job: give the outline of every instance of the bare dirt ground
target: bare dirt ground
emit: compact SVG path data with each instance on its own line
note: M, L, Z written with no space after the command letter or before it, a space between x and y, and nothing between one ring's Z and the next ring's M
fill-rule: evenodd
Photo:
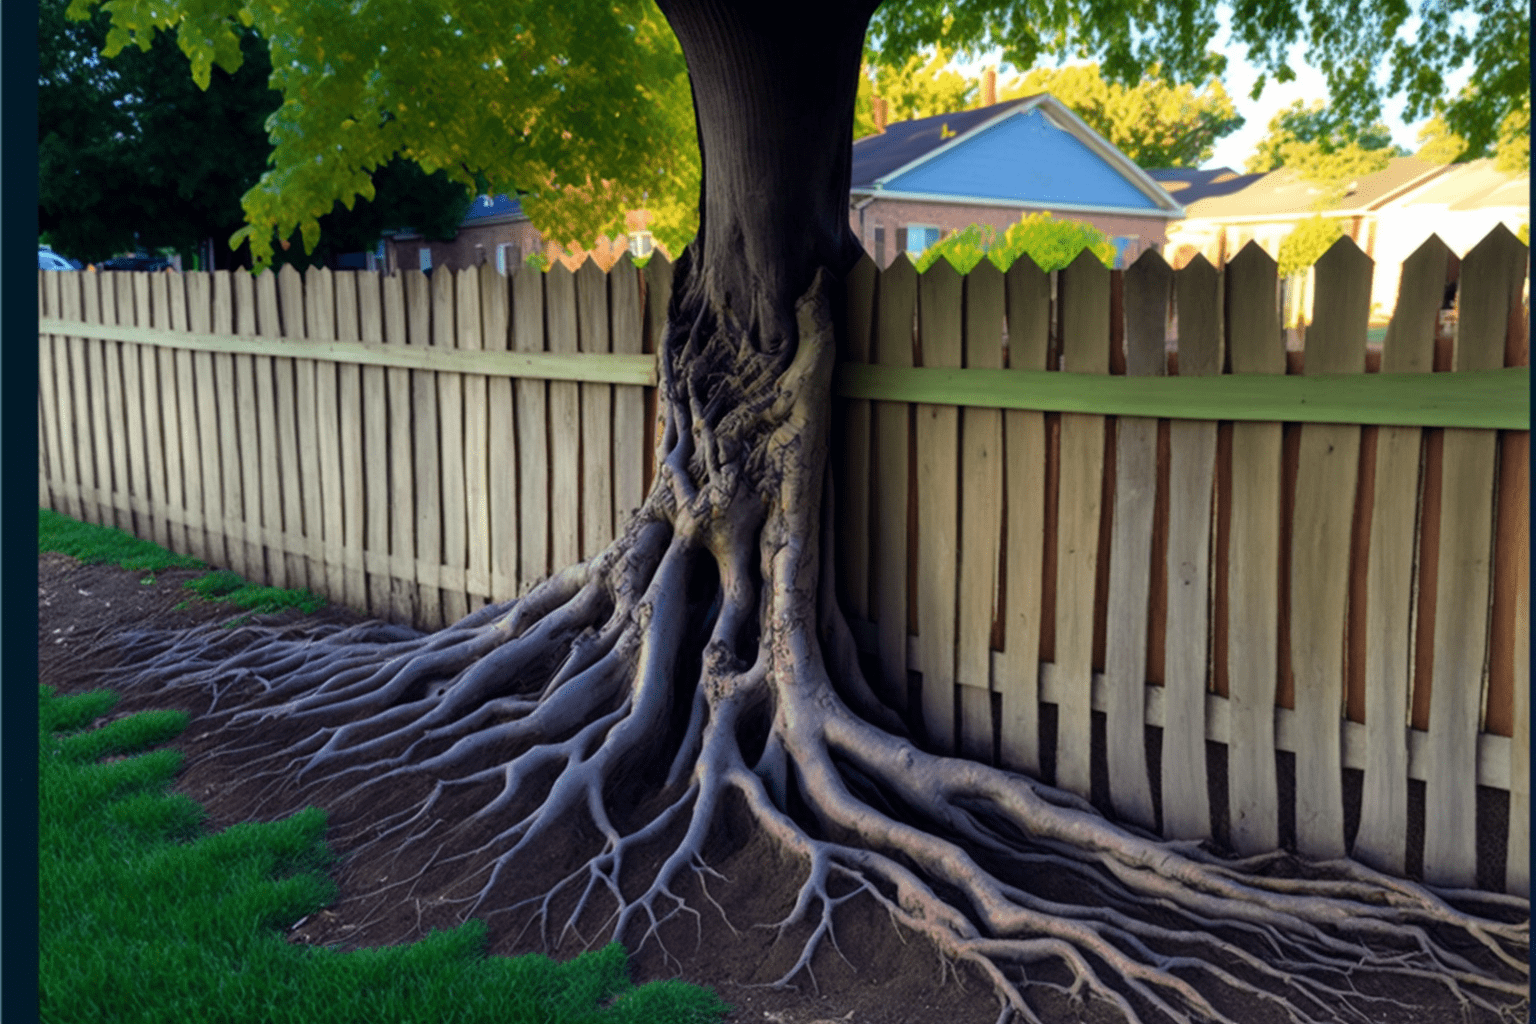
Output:
M776 920L789 908L803 872L749 830L725 827L707 858L715 873L704 893L695 882L678 890L694 910L663 928L664 947L650 940L632 955L632 975L639 981L670 977L713 987L732 1007L729 1024L992 1024L999 1006L982 979L963 968L957 977L926 942L901 932L869 900L851 900L838 911L837 946L824 943L813 964L815 981L801 974L792 990L765 987L793 964L807 933L778 933L754 924ZM217 755L229 737L212 730L207 698L186 691L121 692L119 713L159 707L177 707L192 714L191 727L173 744L187 756L178 787L206 807L212 828L281 817L313 802L329 812L331 847L343 857L334 873L342 894L335 904L292 929L290 941L348 948L407 942L458 922L457 910L441 890L407 884L433 851L431 844L399 842L349 858L349 849L395 809L378 801L329 803L297 787L274 798L245 784L241 762L280 750L295 738L284 734L280 721L241 739L249 745L238 759ZM83 566L65 555L40 555L38 573L40 682L67 693L112 686L121 659L115 638L132 629L183 630L231 619L229 607L198 602L180 585L198 572L176 570L150 575L103 566ZM578 862L583 829L574 824L570 847L548 850L542 864L527 864L509 884L504 908L539 895ZM492 954L547 952L527 909L499 911L487 917ZM1396 1008L1381 1024L1421 1024L1494 1018L1464 1013L1447 992L1428 985L1412 999L1422 1008ZM1030 994L1045 1021L1109 1024L1119 1017L1103 1004L1073 1005L1052 991L1035 987ZM578 953L589 939L603 940L603 912L582 917L580 932L553 946L553 955L563 958ZM362 617L332 606L303 621L351 624ZM1260 1021L1259 1007L1223 1006L1239 1021ZM418 804L423 793L410 788L398 793L401 808ZM292 613L268 621L299 622Z

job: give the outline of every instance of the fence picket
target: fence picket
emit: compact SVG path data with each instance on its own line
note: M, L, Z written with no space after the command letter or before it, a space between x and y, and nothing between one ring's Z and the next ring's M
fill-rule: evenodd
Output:
M438 398L437 441L440 447L439 461L441 489L442 527L441 575L442 611L445 623L457 622L469 612L467 585L468 554L467 491L464 421L464 380L461 374L439 373L436 378ZM441 268L430 276L432 311L432 344L439 348L456 348L459 331L455 301L455 282L469 272Z
M1004 767L1037 775L1040 770L1039 697L1044 538L1045 478L1045 432L1043 412L1009 409L1004 418L1005 535L1004 594L1004 671L993 680L1000 699L1000 761ZM1051 280L1032 259L1018 258L1005 275L1005 290L1009 369L1037 372L1046 369Z
M225 565L243 577L250 578L247 554L241 457L237 419L237 408L249 409L252 403L237 390L234 354L216 353L212 355L217 424L220 490L220 507L215 529L225 541ZM229 270L212 273L212 331L221 334L232 334L234 330L233 284Z
M223 517L217 405L220 399L213 386L213 365L211 352L192 353L192 400L195 413L198 491L197 515L202 519L199 529L202 537L204 558L214 565L229 565L224 543L224 532L220 526ZM202 271L185 275L188 299L189 330L202 333L212 329L212 285L210 272Z
M54 395L56 415L54 426L57 434L58 458L52 461L60 473L58 485L63 497L62 503L56 507L72 518L83 520L79 465L79 428L85 420L83 411L75 405L75 376L71 366L74 338L55 334L50 339L52 377L43 384ZM54 316L64 317L64 294L66 290L61 271L44 275L44 309ZM67 288L78 293L78 280L71 274Z
M462 380L464 437L463 451L467 560L466 592L468 609L472 611L484 605L493 593L490 554L490 530L489 428L486 377L480 374L455 374ZM485 347L480 291L481 276L479 268L465 268L456 274L456 315L455 348L481 352Z
M613 418L614 448L613 477L614 523L616 531L622 532L645 498L644 466L650 446L645 418L645 388L633 385L615 385L613 389ZM642 353L642 316L639 272L633 265L627 253L610 268L607 279L610 290L612 349L615 353L637 355Z
M1406 866L1406 833L1401 825L1408 815L1408 718L1412 645L1412 598L1422 431L1413 427L1381 427L1376 436L1366 602L1365 725L1367 744L1360 822L1351 856L1385 871L1401 874ZM1399 298L1383 347L1381 372L1429 372L1432 368L1435 330L1451 252L1433 235L1403 264Z
M128 472L128 417L125 402L123 374L123 344L111 341L102 342L106 388L106 420L110 443L111 483L108 499L116 527L132 533L134 526L130 498L132 487ZM122 276L119 272L108 272L102 277L99 297L101 324L115 324L119 322L117 314L119 281Z
M1117 815L1150 829L1155 820L1145 741L1147 668L1146 664L1154 500L1157 481L1157 420L1144 417L1120 417L1116 429L1116 490L1113 510L1105 658L1106 744L1110 798ZM1162 376L1166 374L1165 335L1173 271L1155 250L1147 250L1124 274L1124 304L1127 376Z
M581 447L581 559L593 557L610 543L614 535L612 403L612 385L600 383L582 383L580 387ZM608 323L607 276L592 258L588 258L575 273L575 281L578 347L581 352L606 353L611 351Z
M518 578L518 518L516 442L512 381L504 376L486 381L487 426L488 567L491 579L491 594L500 599L516 595ZM507 351L509 339L509 279L495 269L494 264L487 263L478 268L483 347L495 351Z
M995 759L991 688L990 653L997 601L1003 501L1002 420L1001 410L967 407L961 411L961 509L959 589L956 671L960 701L960 749L964 756L990 763ZM965 366L973 368L1002 369L1005 304L1003 275L990 260L983 259L964 281Z
M421 489L416 479L416 466L413 448L413 396L415 371L392 367L385 371L389 417L389 475L387 485L378 490L372 489L383 480L370 481L369 506L386 502L391 511L388 552L390 581L389 606L394 617L402 621L423 622L420 602L423 592L418 585L415 561L417 553L415 500ZM405 294L405 279L399 272L382 277L383 342L393 345L407 345L410 341Z
M567 381L551 381L549 385L549 418L551 437L551 464L550 468L552 552L554 566L561 567L576 563L582 558L580 488L582 478L580 460L581 421L580 412L580 384ZM554 352L577 352L579 346L574 274L558 262L545 275L546 326L548 350Z
M294 360L258 358L256 366L257 403L262 459L263 518L268 547L268 560L273 572L273 585L280 587L306 587L307 577L302 557L303 517L299 487L280 485L285 471L291 481L298 468L296 387ZM284 334L283 319L278 300L278 276L268 269L256 277L257 329L264 337L281 338Z
M1292 540L1290 629L1295 715L1301 734L1310 738L1305 755L1296 757L1296 831L1298 850L1311 857L1334 858L1345 854L1342 790L1342 738L1344 641L1352 524L1357 487L1361 431L1359 426L1307 423L1301 427ZM1304 369L1307 374L1363 373L1372 263L1348 238L1341 238L1318 262L1313 322L1305 338Z
M343 364L336 367L338 398L338 438L340 446L341 536L340 555L344 584L344 601L351 609L364 610L368 607L364 570L364 471L363 467L364 421L361 368L353 364ZM336 318L336 337L342 341L361 341L359 275L354 271L343 270L333 274Z
M882 401L873 405L874 454L871 493L873 532L871 547L871 610L877 630L879 677L876 693L904 714L908 711L907 648L908 626L908 530L909 486L908 473L910 406L906 403ZM917 284L916 270L903 253L881 273L878 284L880 295L873 350L875 364L911 367Z
M55 347L62 342L61 338L50 334L39 338L39 435L44 453L44 464L40 468L40 486L39 499L42 507L68 509L70 504L63 468L63 452L60 426L62 419L59 409L58 387L61 377L55 366ZM58 272L40 272L38 280L38 308L40 316L54 317L58 315Z
M515 386L518 457L518 489L523 501L519 504L519 593L523 592L550 573L550 455L547 414L548 406L548 384L542 380L519 379ZM535 352L544 350L544 273L524 265L512 277L513 311L513 350Z
M270 360L260 360L250 355L236 355L233 360L238 413L237 419L241 500L240 513L245 541L246 578L256 580L271 578L262 535L261 472L263 454L260 443L262 401L255 381L258 363L267 373L267 396L270 409ZM239 273L232 276L234 319L234 330L244 336L257 334L254 280L250 274Z
M127 483L124 494L135 534L150 535L153 510L149 500L147 455L142 401L142 362L145 357L153 358L152 351L138 344L124 343L121 348L123 379L123 409L126 422ZM117 273L115 277L116 304L119 324L130 325L136 324L135 285L143 273Z
M418 617L427 628L437 628L444 624L444 602L440 584L443 574L431 571L443 563L442 521L445 514L439 457L437 373L414 369L411 374L413 420L415 425L413 478L416 516L414 522ZM429 278L419 270L407 270L404 275L408 345L427 346L432 342L433 312Z
M86 343L87 363L87 379L90 388L89 401L92 429L93 485L97 524L116 526L116 516L111 504L112 480L111 441L107 417L106 346L110 343L90 338ZM102 324L101 295L101 273L93 272L84 281L82 293L82 319L88 324Z
M1056 557L1057 561L1055 669L1059 692L1056 752L1056 785L1087 799L1090 793L1092 647L1106 422L1102 415L1063 413L1061 417ZM1109 270L1086 250L1060 273L1061 333L1063 341L1063 372L1107 375L1109 352Z
M915 485L917 500L917 590L915 594L922 684L919 714L923 733L934 750L951 754L955 749L956 719L956 623L959 481L971 477L959 475L959 408L924 403L915 405L917 455ZM959 368L962 364L962 280L947 260L940 259L918 278L918 310L923 366Z
M1445 428L1432 674L1431 678L1424 862L1424 878L1435 885L1470 886L1476 882L1476 790L1477 738L1482 708L1491 575L1490 568L1497 436L1493 431ZM1525 267L1526 249L1502 226L1473 248L1461 263L1454 371L1502 367L1511 305L1518 302Z
M364 366L360 375L360 424L362 445L359 500L361 504L363 521L361 547L364 605L371 615L382 618L391 616L391 579L394 570L390 563L390 508L393 499L407 488L393 489L390 478L391 439L389 435L390 413L385 368L377 366ZM358 337L365 342L384 343L385 335L382 276L364 273L357 276Z
M1201 839L1211 836L1206 755L1206 694L1208 690L1210 563L1217 425L1214 421L1174 420L1170 425L1169 495L1164 710L1161 777L1163 834L1172 838ZM1221 372L1219 272L1199 253L1174 275L1179 324L1179 373L1183 376L1207 376Z
M1253 854L1278 848L1280 813L1275 745L1278 648L1282 423L1240 422L1233 424L1228 542L1227 662L1230 723L1227 766L1229 837L1238 853ZM1284 374L1286 360L1276 295L1277 264L1257 244L1250 244L1227 265L1225 313L1233 374Z
M323 540L323 496L320 473L319 448L320 424L318 414L314 359L292 359L295 419L292 428L301 488L300 506L284 527L300 540L301 563L297 577L300 586L318 590L325 586ZM306 309L303 278L290 263L279 271L277 279L283 337L294 339L305 338L311 313Z

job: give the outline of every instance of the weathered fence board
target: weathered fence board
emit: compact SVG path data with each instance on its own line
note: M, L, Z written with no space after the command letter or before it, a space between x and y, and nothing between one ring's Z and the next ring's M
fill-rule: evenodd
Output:
M1352 521L1357 485L1361 430L1358 426L1307 423L1301 427L1291 561L1290 645L1295 707L1303 735L1310 737L1305 756L1296 758L1296 829L1298 849L1310 856L1330 858L1345 854L1342 777L1342 732L1344 640ZM1306 336L1305 373L1363 373L1372 263L1348 238L1341 239L1318 261L1314 322Z
M1234 848L1247 855L1278 847L1279 805L1275 750L1275 716L1278 652L1282 424L1278 423L1233 423L1230 515L1228 537L1228 682L1231 729L1227 766L1229 835ZM1250 244L1226 267L1228 336L1233 374L1284 374L1286 353L1278 319L1275 263L1259 246Z
M1110 800L1117 814L1146 828L1154 827L1155 819L1145 742L1148 617L1154 501L1157 479L1157 420L1141 417L1120 417L1116 432L1116 489L1112 523L1105 662L1106 716L1106 749ZM1127 271L1123 280L1127 374L1133 376L1163 376L1166 372L1165 332L1173 272L1156 250L1148 250Z
M871 475L872 409L868 400L854 399L845 401L841 421L841 459L837 480L842 490L835 496L841 520L838 536L837 558L841 599L849 615L860 620L869 620L869 547L871 535L869 492ZM846 351L840 354L844 361L861 364L873 363L876 291L879 274L873 261L866 255L853 267L846 280L847 318Z
M1376 437L1367 586L1365 717L1368 753L1363 782L1360 824L1352 851L1353 857L1386 871L1401 874L1406 866L1406 834L1401 824L1408 814L1408 715L1411 680L1413 574L1422 431L1412 427L1381 427ZM1403 265L1399 301L1383 345L1381 372L1429 372L1432 368L1435 332L1450 252L1438 238L1432 237Z
M915 602L919 626L918 639L923 667L920 712L924 735L935 750L951 754L955 749L955 681L957 566L959 527L960 480L976 483L957 466L960 409L948 406L921 404L915 406L916 429L917 571ZM923 366L959 367L962 363L962 279L947 262L941 261L919 278L918 306Z
M1106 423L1104 416L1063 412L1060 427L1060 469L1057 526L1055 670L1059 683L1056 755L1056 784L1086 799L1090 793L1092 647L1098 560L1098 545ZM1060 275L1063 372L1107 375L1109 352L1109 271L1086 250Z
M1000 703L1000 762L1007 768L1039 774L1039 692L1044 540L1045 480L1045 419L1041 412L1009 409L1004 415L1005 540L1003 599L1005 672L993 676ZM1020 259L1004 275L1010 371L1042 371L1046 368L1050 313L1050 279L1033 261Z
M1208 839L1211 830L1205 740L1206 730L1207 656L1209 645L1210 560L1217 425L1212 421L1176 420L1170 424L1169 501L1166 565L1167 605L1164 677L1164 724L1161 773L1163 834L1182 839ZM1217 270L1199 255L1174 275L1179 325L1179 373L1183 376L1210 376L1221 369L1220 286Z
M550 498L550 466L547 412L548 406L548 385L540 380L519 379L515 385L516 418L518 427L519 471L518 489L524 503L519 522L519 594L552 570L549 559L549 535L551 518L547 511ZM542 351L545 346L544 322L544 275L525 267L513 275L513 349L522 352Z
M487 506L485 514L488 549L489 594L493 597L518 593L518 531L517 458L513 382L510 378L498 377L485 380L487 410L485 451L488 457ZM510 335L510 282L488 262L479 268L479 293L483 346L492 351L507 351Z
M581 479L580 451L581 431L580 408L580 385L573 382L554 381L549 384L549 413L551 453L550 493L551 497L552 560L555 568L572 564L582 558L580 493ZM574 274L557 264L544 275L548 349L553 352L576 352L579 348Z
M994 736L990 674L990 656L997 605L1004 480L1002 468L1002 411L988 408L961 409L961 531L956 676L959 683L960 751L968 758L989 762L994 760ZM965 279L965 363L966 367L1002 370L1005 302L1003 274L988 260L983 260Z

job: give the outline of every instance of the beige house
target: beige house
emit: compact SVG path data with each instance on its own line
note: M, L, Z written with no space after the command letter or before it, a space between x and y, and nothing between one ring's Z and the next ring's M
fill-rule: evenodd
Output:
M1376 267L1373 288L1373 302L1382 302L1389 309L1395 300L1402 262L1432 235L1437 235L1457 256L1464 256L1501 222L1513 234L1530 223L1530 172L1503 172L1496 169L1493 158L1447 166L1442 174L1416 188L1379 210L1376 216Z
M1500 221L1512 231L1529 222L1529 175L1497 172L1491 159L1452 165L1431 163L1414 157L1393 158L1385 169L1353 182L1342 201L1321 215L1341 221L1343 230L1376 264L1372 293L1373 320L1383 322L1395 306L1401 263L1433 233L1461 256ZM1283 168L1252 179L1236 192L1184 200L1188 217L1170 225L1166 255L1175 267L1183 266L1198 251L1220 267L1252 239L1277 259L1282 241L1298 223L1315 215L1322 189L1301 179L1295 171ZM1290 316L1309 306L1310 280L1291 291Z

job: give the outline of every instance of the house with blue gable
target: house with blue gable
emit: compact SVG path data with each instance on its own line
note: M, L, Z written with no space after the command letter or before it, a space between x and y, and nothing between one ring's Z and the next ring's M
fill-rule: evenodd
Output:
M884 268L902 251L913 258L947 234L975 223L991 225L1001 232L1024 215L1041 212L1091 223L1112 239L1117 247L1117 265L1126 266L1147 248L1161 248L1167 239L1169 221L1184 217L1184 209L1159 183L1053 96L1040 94L973 109L896 123L853 143L850 224L877 265Z

